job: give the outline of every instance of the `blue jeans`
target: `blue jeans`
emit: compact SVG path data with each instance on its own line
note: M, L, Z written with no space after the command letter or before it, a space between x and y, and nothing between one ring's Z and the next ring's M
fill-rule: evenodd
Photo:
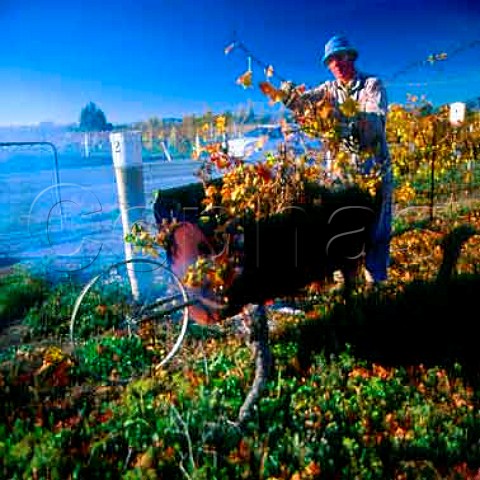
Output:
M365 260L367 269L375 282L387 280L388 276L388 269L390 257L391 223L392 225L392 205L393 183L389 179L385 179L377 193L376 201L379 204L375 221L371 233L371 247L367 252Z

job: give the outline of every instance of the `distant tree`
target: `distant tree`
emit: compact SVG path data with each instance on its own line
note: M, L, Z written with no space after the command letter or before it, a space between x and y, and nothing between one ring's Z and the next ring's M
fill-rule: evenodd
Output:
M141 128L143 135L142 134L146 149L153 150L155 146L154 144L154 140L159 138L161 133L162 127L162 120L155 116L153 116L146 121L141 124Z
M182 135L188 139L191 140L195 138L196 130L196 120L195 115L185 115L182 120L181 131Z
M182 138L178 144L177 150L179 155L183 157L190 157L192 153L192 142L191 140L186 138Z
M273 123L273 118L271 114L269 113L264 113L260 116L259 121L259 123L264 124L266 124Z
M226 110L223 115L225 116L227 125L231 124L231 123L234 119L234 115L233 115L232 111L228 110Z
M175 150L177 149L178 135L178 134L177 130L175 126L173 126L170 131L168 138L168 146Z
M81 110L80 119L80 124L79 129L86 132L95 131L107 131L112 130L112 124L107 122L106 117L103 111L99 108L92 102L90 102Z
M214 120L214 116L212 111L211 110L207 110L204 114L202 118L202 128L207 138L212 139L214 135L214 125L213 127Z
M256 119L256 117L253 106L254 105L250 104L248 110L245 121L247 124L255 123Z
M224 113L225 119L226 120L227 136L233 135L234 131L235 118L233 114L230 110L226 110Z
M202 122L211 125L213 122L213 118L214 116L212 111L211 110L207 110L204 114L202 118Z

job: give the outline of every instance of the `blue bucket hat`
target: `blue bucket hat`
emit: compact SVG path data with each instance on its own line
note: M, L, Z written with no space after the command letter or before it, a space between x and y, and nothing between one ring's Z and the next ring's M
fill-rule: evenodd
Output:
M358 53L356 49L352 46L346 37L341 35L334 35L325 45L325 52L322 61L324 65L327 65L328 61L332 55L339 53L350 53L352 56L353 61L358 57Z

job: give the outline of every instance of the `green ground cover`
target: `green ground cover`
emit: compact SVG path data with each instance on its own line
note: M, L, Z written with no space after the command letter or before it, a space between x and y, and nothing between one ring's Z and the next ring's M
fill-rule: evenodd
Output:
M0 279L1 310L0 389L0 477L7 479L310 479L476 479L480 473L479 365L474 332L475 316L470 314L479 291L479 236L473 233L461 246L453 279L446 281L437 278L444 258L441 241L445 234L464 224L480 228L480 207L445 210L432 223L412 215L396 223L396 235L392 244L391 280L381 291L366 291L361 284L348 301L335 291L310 289L295 299L296 313L271 312L271 346L275 362L273 373L244 432L231 426L250 388L255 368L245 338L220 328L191 326L179 353L164 367L158 368L158 352L141 337L116 336L87 347L83 363L73 354L68 339L69 319L81 286L72 284L50 285L21 271ZM99 292L86 305L92 325L115 321L115 300ZM133 378L127 383L115 383L120 368Z

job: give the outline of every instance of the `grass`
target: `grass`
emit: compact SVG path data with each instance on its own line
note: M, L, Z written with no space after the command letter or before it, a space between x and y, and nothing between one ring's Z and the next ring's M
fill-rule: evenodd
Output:
M41 279L33 277L23 270L19 268L15 268L11 274L0 277L0 328L7 326L12 322L22 317L28 312L30 308L41 303L45 299L48 294L49 287L48 283Z
M244 432L235 430L228 421L235 418L253 380L254 368L250 351L241 337L218 329L192 327L179 353L163 369L155 368L157 352L148 343L112 341L110 345L94 345L86 352L93 368L100 368L107 378L123 363L130 367L135 359L137 377L126 384L98 380L95 372L72 355L65 341L68 320L79 286L67 284L50 286L24 272L0 280L0 297L8 300L2 322L4 338L10 331L4 327L16 319L28 332L28 343L1 348L0 359L0 477L11 479L158 479L404 479L475 479L480 473L479 362L477 356L474 309L480 280L475 267L479 259L478 235L471 236L462 244L454 277L446 282L436 278L442 261L441 242L444 234L465 223L480 228L480 211L476 208L437 218L434 225L402 225L392 243L391 281L381 290L368 292L361 286L346 300L334 292L314 291L294 301L302 314L270 313L276 324L270 339L276 367ZM110 309L101 296L91 298L91 322L102 322Z

